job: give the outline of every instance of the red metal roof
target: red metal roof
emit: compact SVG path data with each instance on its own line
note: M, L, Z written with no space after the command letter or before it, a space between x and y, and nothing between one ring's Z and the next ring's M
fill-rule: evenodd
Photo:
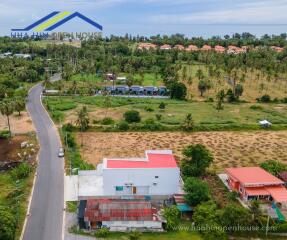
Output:
M227 168L226 171L231 177L239 182L244 186L249 186L264 185L268 186L269 185L282 185L283 181L272 175L263 169L259 167L242 167L240 168Z
M87 203L84 216L86 221L87 220L91 222L104 221L148 221L157 220L154 216L157 211L152 206L150 202L144 201L137 201L133 200L133 201L117 199L88 199Z
M151 153L147 153L147 158L145 159L116 159L107 159L107 168L177 168L177 164L173 155L174 154L163 154Z
M261 195L262 196L267 196L271 194L264 188L266 187L248 187L250 188L245 188L245 192L246 190L247 195L252 196L257 196Z
M287 191L285 187L283 186L269 186L264 188L266 188L266 189L270 194L276 202L281 202L279 203L286 202L287 202Z

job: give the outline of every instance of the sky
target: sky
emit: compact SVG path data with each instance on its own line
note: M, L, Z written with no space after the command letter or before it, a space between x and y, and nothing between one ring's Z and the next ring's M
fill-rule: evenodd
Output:
M103 26L103 34L108 35L112 34L117 35L123 35L127 33L134 35L144 35L148 36L157 34L166 35L181 33L187 36L201 36L206 37L245 32L250 32L258 36L265 34L277 34L287 32L287 0L172 0L67 0L0 0L0 35L10 35L11 28L24 28L39 19L47 15L53 11L77 11L92 19ZM67 31L73 29L73 32L83 30L83 23L77 22L68 24Z

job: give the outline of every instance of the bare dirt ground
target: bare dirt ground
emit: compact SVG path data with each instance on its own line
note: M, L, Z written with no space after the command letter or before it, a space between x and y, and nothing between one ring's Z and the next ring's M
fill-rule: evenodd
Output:
M19 157L18 153L20 153L22 157L25 151L26 152L32 156L31 162L35 160L37 151L38 151L38 147L36 141L35 136L31 136L27 135L19 135L15 136L10 139L0 139L0 163L3 162L11 162L23 160ZM34 152L31 151L31 148L21 148L21 143L23 142L27 142L34 145Z
M287 131L279 131L275 132L267 131L262 131L258 132L203 132L193 133L171 132L155 132L151 133L137 132L113 133L88 132L83 134L79 133L77 137L78 144L83 142L82 153L85 160L93 164L97 164L102 161L103 157L144 157L144 150L153 149L169 149L173 150L178 161L182 158L181 152L184 147L191 144L203 144L207 146L214 155L214 163L212 168L218 172L227 167L236 166L254 166L264 161L272 159L281 161L287 163L287 153L286 149L287 143Z
M11 129L13 134L21 134L34 131L34 128L30 117L27 112L22 112L20 116L17 115L19 114L15 114L11 116L10 115ZM7 119L7 118L0 114L0 131L3 130L8 130Z

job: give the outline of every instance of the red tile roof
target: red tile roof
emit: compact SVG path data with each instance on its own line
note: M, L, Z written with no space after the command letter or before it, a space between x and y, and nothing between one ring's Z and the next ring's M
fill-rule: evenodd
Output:
M201 49L202 50L207 51L212 49L212 47L208 45L204 45Z
M189 45L186 49L186 51L198 51L199 50L197 46L195 45Z
M145 155L147 155L147 157L143 159L107 159L107 168L177 168L177 164L174 157L172 153L168 154L158 153L153 153L149 152Z
M280 185L284 182L269 173L263 169L259 167L241 167L239 168L227 168L226 171L228 175L234 179L239 182L244 186L246 187L251 186L261 186L276 185Z

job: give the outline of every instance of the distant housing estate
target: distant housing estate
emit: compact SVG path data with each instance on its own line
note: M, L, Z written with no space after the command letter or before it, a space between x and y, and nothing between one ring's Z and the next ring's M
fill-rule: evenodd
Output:
M225 53L225 52L229 54L237 54L246 53L248 49L253 49L246 46L239 47L231 45L227 47L222 47L224 46L217 45L213 48L212 46L206 44L201 47L201 48L195 45L190 45L186 47L183 46L178 44L173 47L172 46L168 44L164 44L160 46L150 43L139 43L137 48L141 50L145 49L146 50L154 49L167 50L177 49L177 50L193 52L196 51L209 51L213 50L218 53ZM285 50L284 49L284 48L276 46L270 46L270 50L271 49L279 53ZM255 47L254 50L257 50L263 47Z

